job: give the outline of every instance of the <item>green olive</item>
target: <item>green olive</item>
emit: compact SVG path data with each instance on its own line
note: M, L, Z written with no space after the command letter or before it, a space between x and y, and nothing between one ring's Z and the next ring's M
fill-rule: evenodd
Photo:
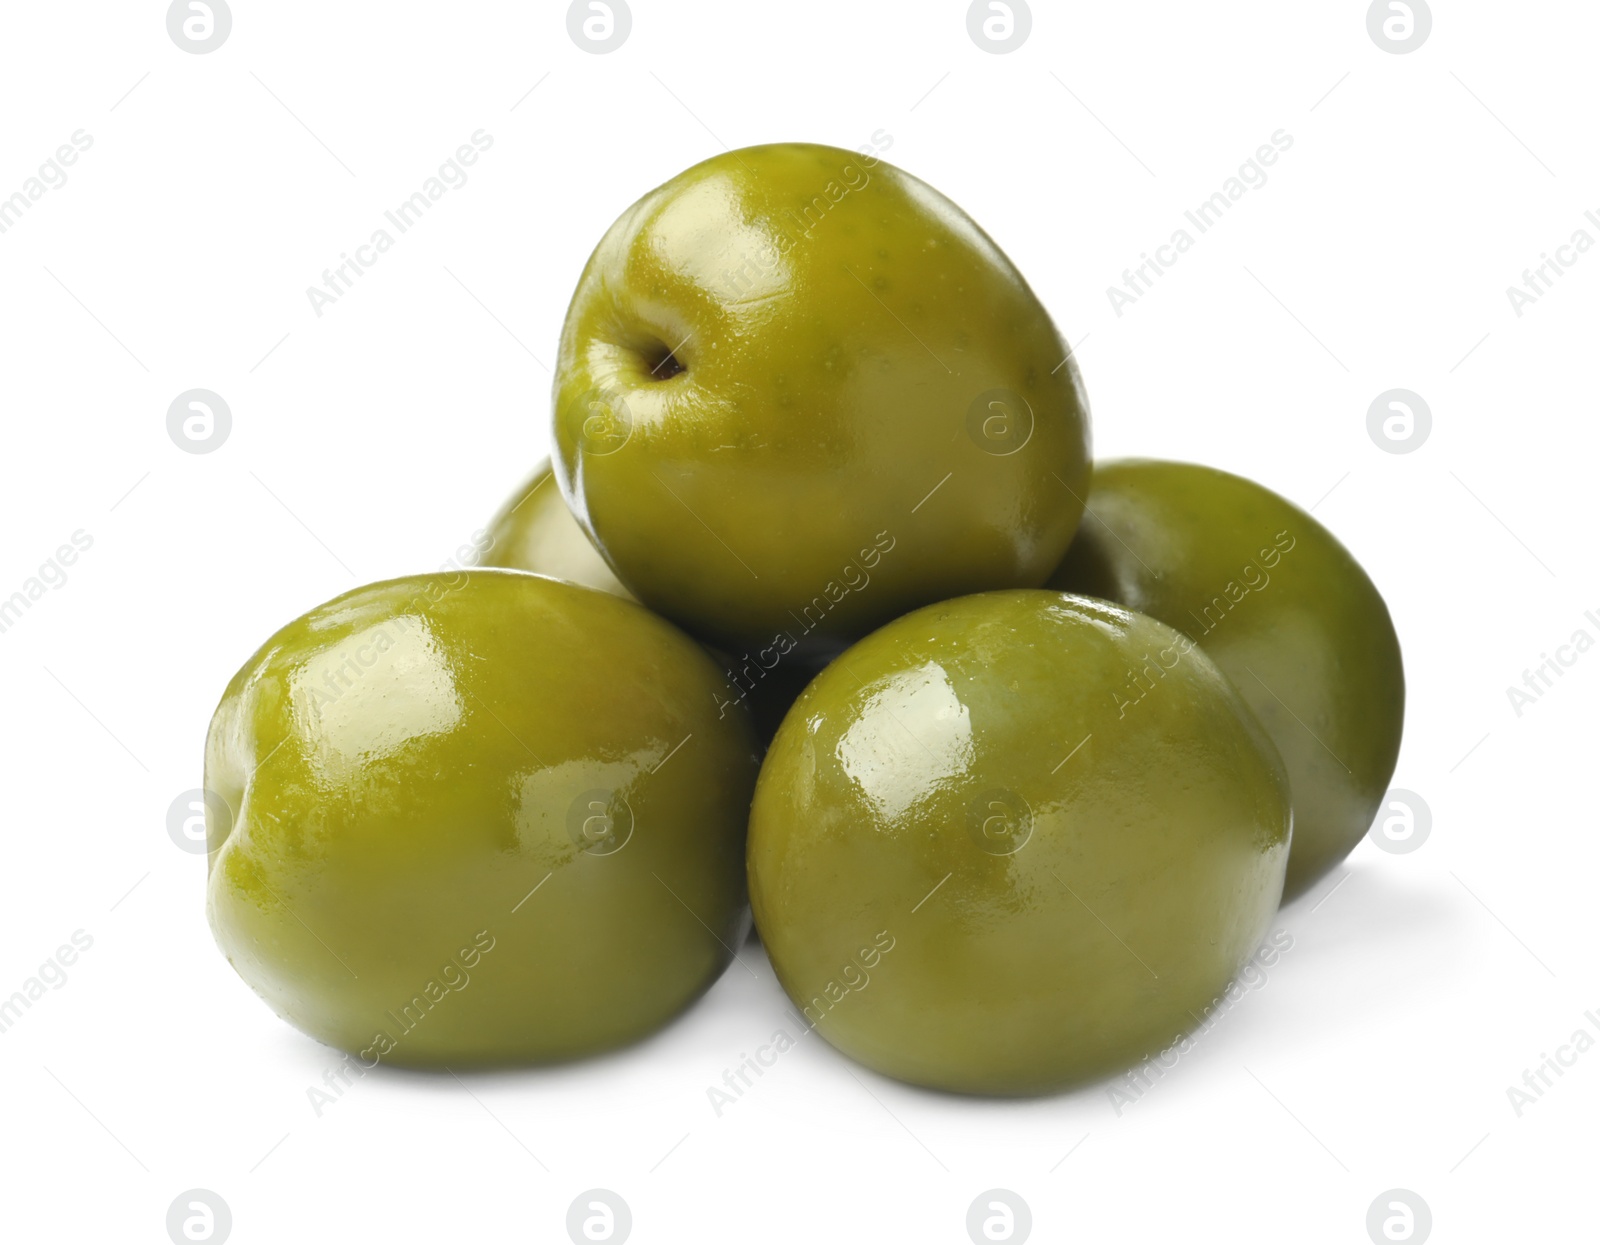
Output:
M587 586L632 600L633 596L619 580L570 513L553 478L548 458L538 467L492 519L486 532L488 548L481 558L482 566L529 571Z
M845 652L807 687L781 726L760 774L750 820L749 879L756 924L783 987L819 1033L839 1049L882 1073L925 1086L972 1093L1029 1094L1060 1088L1137 1062L1195 1026L1260 943L1279 902L1291 829L1283 765L1235 689L1191 640L1161 623L1105 602L1036 589L976 595L927 607L887 625Z
M725 680L696 643L636 604L590 589L513 571L476 570L401 579L353 590L278 631L232 679L214 716L207 742L209 916L218 942L241 977L288 1022L366 1062L453 1067L556 1061L614 1047L652 1033L715 981L746 931L743 838L756 764L746 715L718 715Z
M1063 556L1079 520L1088 464L1088 404L1075 363L1047 313L1016 268L971 219L934 189L882 161L823 145L779 144L726 152L683 172L630 207L605 234L583 272L563 327L554 386L555 472L574 513L639 600L734 655L787 636L803 651L833 650L909 609L963 592L1040 585Z
M1050 586L1105 598L1159 619L1197 640L1250 704L1284 759L1290 779L1295 825L1285 896L1299 895L1345 857L1367 832L1393 774L1404 725L1404 676L1399 642L1383 599L1360 565L1327 529L1289 501L1249 480L1204 466L1151 460L1096 463L1088 500L1090 515Z

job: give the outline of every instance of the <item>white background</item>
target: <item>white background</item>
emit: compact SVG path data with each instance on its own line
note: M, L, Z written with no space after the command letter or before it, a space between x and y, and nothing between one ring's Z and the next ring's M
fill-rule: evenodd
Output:
M1587 1053L1518 1118L1505 1091L1597 1014L1595 712L1600 653L1588 653L1518 717L1505 692L1600 609L1594 534L1596 251L1518 318L1505 290L1598 212L1596 5L1436 3L1431 37L1411 55L1387 54L1367 36L1365 1L1036 5L1031 38L1008 56L975 47L960 3L634 4L630 39L608 56L582 52L567 35L564 4L385 5L235 0L231 37L205 56L175 47L160 3L7 5L0 34L0 196L11 194L81 128L94 146L0 238L1 598L18 589L79 528L94 545L0 640L7 831L0 880L0 996L20 987L79 928L94 945L0 1040L0 1232L9 1240L164 1242L168 1204L192 1187L226 1199L236 1241L564 1241L567 1205L589 1187L613 1189L632 1207L634 1241L965 1241L968 1204L994 1186L1025 1199L1039 1241L1363 1242L1372 1199L1398 1186L1427 1201L1438 1241L1558 1240L1590 1235L1600 1052ZM550 358L586 252L625 205L681 168L730 146L797 138L855 147L890 134L887 156L959 201L1019 263L1078 351L1094 406L1097 451L1202 460L1252 476L1309 507L1350 546L1388 599L1406 651L1409 721L1395 781L1432 808L1432 836L1406 856L1363 844L1336 875L1280 916L1294 947L1186 1060L1119 1116L1102 1086L1024 1104L950 1099L885 1082L808 1037L718 1119L705 1090L783 1023L783 999L757 946L678 1024L635 1049L579 1067L468 1079L376 1071L317 1117L305 1093L337 1056L278 1021L227 968L202 915L203 860L168 839L167 807L199 782L206 720L228 676L277 625L357 583L440 566L546 450ZM446 198L320 319L305 292L479 128L494 145ZM1294 144L1246 198L1119 318L1107 290L1280 128ZM181 453L165 431L168 403L195 386L227 399L234 430L215 453ZM1399 386L1426 398L1434 428L1415 453L1383 453L1366 432L1371 400Z

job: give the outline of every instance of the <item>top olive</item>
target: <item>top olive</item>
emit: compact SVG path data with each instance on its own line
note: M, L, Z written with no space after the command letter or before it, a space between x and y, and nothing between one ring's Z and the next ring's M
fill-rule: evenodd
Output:
M781 144L731 151L690 168L634 204L609 229L583 271L562 334L554 387L555 471L562 490L618 576L644 603L736 653L785 633L802 650L827 651L916 606L967 592L1041 584L1064 552L1078 523L1088 467L1088 404L1076 366L1048 315L1013 264L972 220L931 187L880 160L823 145Z
M1157 618L1194 638L1237 687L1281 752L1290 780L1295 823L1284 897L1297 895L1346 856L1368 830L1393 773L1404 723L1404 682L1400 646L1384 601L1363 569L1329 531L1294 504L1249 480L1204 466L1147 459L1096 463L1084 526L1050 585L1111 600Z

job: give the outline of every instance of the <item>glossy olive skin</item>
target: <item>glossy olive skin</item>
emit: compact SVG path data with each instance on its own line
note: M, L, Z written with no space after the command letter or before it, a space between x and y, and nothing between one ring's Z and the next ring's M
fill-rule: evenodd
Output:
M874 632L831 664L796 702L767 755L752 808L749 845L750 893L758 929L783 987L830 1044L882 1073L921 1085L960 1092L1011 1095L1055 1090L1135 1063L1194 1027L1260 942L1278 905L1291 832L1286 781L1280 761L1232 686L1191 641L1161 623L1104 602L1036 589L976 595L927 607ZM1142 686L1129 677L1148 664L1162 668Z
M519 572L476 570L401 579L357 589L318 608L274 634L231 681L214 716L206 747L206 784L236 812L231 825L208 817L208 912L217 941L242 978L290 1024L371 1064L466 1067L557 1061L618 1046L653 1032L714 982L745 933L744 832L756 765L748 720L716 711L724 679L695 642L640 607L597 591Z
M1041 584L1063 555L1079 520L1089 452L1088 403L1075 363L1048 315L1011 262L966 215L932 188L882 161L823 145L779 144L726 152L691 168L636 202L607 232L584 269L562 332L554 388L555 469L562 491L621 580L647 605L734 654L786 635L803 652L832 650L913 607L967 592Z
M634 599L610 569L585 532L570 513L553 478L549 461L545 459L494 516L486 530L488 548L479 560L482 566L529 571L598 589L630 600Z
M1284 894L1292 899L1345 857L1368 831L1394 770L1404 724L1404 679L1400 646L1385 603L1368 576L1330 532L1304 511L1259 484L1209 467L1156 460L1124 460L1095 464L1084 527L1050 586L1101 597L1156 617L1195 638L1240 691L1278 747L1290 777L1296 828Z

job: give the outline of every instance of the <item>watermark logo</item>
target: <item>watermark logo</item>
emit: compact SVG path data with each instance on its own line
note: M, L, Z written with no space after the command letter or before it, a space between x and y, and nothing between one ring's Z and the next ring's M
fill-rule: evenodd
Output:
M62 943L20 987L8 996L0 995L0 1033L5 1033L19 1023L23 1015L47 995L47 988L52 991L62 989L69 981L69 971L94 944L94 937L81 928L72 933L69 943Z
M1370 405L1367 416L1367 430L1370 438L1379 449L1391 454L1408 454L1420 448L1430 436L1432 423L1431 409L1421 396L1407 389L1392 389L1377 396Z
M1035 419L1031 406L1021 395L1005 388L995 388L980 393L969 406L966 422L968 437L984 452L997 456L1008 456L1019 451L1027 445L1034 431Z
M1007 54L1021 47L1031 32L1031 10L1025 0L973 0L967 12L967 30L974 44L982 50L992 54Z
M1399 788L1391 788L1384 797L1377 818L1368 833L1369 839L1382 850L1391 854L1409 854L1422 846L1431 832L1432 818L1429 806L1418 793Z
M896 546L897 538L884 530L876 534L872 544L863 546L852 560L844 564L836 577L829 580L816 595L798 608L789 611L798 628L775 633L770 644L754 653L748 651L724 672L730 684L729 690L739 694L731 700L714 693L720 720L732 705L744 702L799 644L801 638L822 626L834 609L852 594L866 592L872 581L872 572Z
M20 189L6 196L0 191L0 235L14 227L27 212L50 191L63 187L69 179L66 169L76 164L81 155L92 147L95 140L86 130L80 128L71 135L70 143L60 145L52 156L39 165L36 174L25 178Z
M569 807L567 818L568 831L573 843L582 851L591 856L607 856L620 851L631 838L635 824L633 811L621 794L610 789L593 789L580 794Z
M85 529L77 529L71 534L70 542L59 545L54 555L39 565L36 573L23 581L21 587L7 596L0 595L0 635L8 632L49 592L64 587L69 581L68 569L75 565L81 555L93 547L94 539Z
M1376 46L1386 52L1399 55L1416 51L1425 43L1431 33L1432 15L1426 0L1374 0L1367 13L1367 27L1369 35Z
M185 1245L192 1242L207 1242L211 1245L220 1245L231 1235L232 1221L231 1211L225 1200L215 1192L205 1189L195 1188L182 1193L171 1203L166 1216L167 1233L174 1245Z
M1553 1056L1542 1050L1540 1062L1533 1068L1524 1070L1521 1085L1509 1085L1506 1090L1508 1102L1516 1118L1520 1119L1526 1109L1536 1104L1565 1072L1575 1066L1578 1059L1597 1046L1596 1034L1600 1032L1600 1016L1594 1009L1585 1013L1584 1020L1594 1027L1593 1033L1588 1027L1580 1026L1572 1032L1567 1042L1557 1046Z
M168 10L166 20L168 32L174 44L182 50L194 54L207 54L220 48L231 32L232 21L231 12L226 0L174 0Z
M991 1242L1008 1242L1012 1245L1020 1245L1030 1237L1032 1225L1031 1211L1025 1200L1013 1191L997 1188L980 1194L970 1205L966 1217L966 1226L970 1240L976 1245L987 1245Z
M1382 1193L1373 1201L1367 1213L1366 1224L1370 1239L1377 1245L1386 1245L1393 1242L1408 1242L1412 1245L1421 1245L1431 1235L1432 1223L1431 1210L1421 1196L1409 1190L1396 1188Z
M967 810L968 835L982 851L994 856L1006 856L1016 853L1030 840L1033 827L1032 811L1027 801L1014 791L998 788L983 792L970 803Z
M217 793L208 789L193 789L179 794L168 808L167 825L169 837L183 851L194 854L206 854L208 839L207 825L208 820L218 827L218 842L225 840L232 831L233 813L228 803Z
M738 263L725 266L717 281L720 295L735 306L765 297L790 285L789 255L798 247L812 240L814 232L829 218L831 211L851 193L861 191L871 183L871 171L880 161L881 154L893 146L894 136L880 127L855 151L860 160L845 161L825 182L813 183L808 201L802 193L780 215L767 218L757 244L733 257ZM878 277L872 281L876 286L884 278Z
M1549 251L1542 252L1540 264L1523 269L1521 287L1508 286L1506 291L1508 300L1516 318L1521 319L1527 308L1541 300L1595 245L1595 237L1583 226L1572 233L1567 243L1555 247L1553 256ZM1600 212L1589 210L1584 213L1588 224L1600 229Z
M792 1049L815 1029L823 1017L854 993L864 991L871 983L870 973L895 946L895 938L884 929L875 935L872 945L860 947L835 975L813 994L796 1019L800 1037L793 1036L787 1027L776 1029L767 1042L757 1048L753 1055L741 1051L739 1062L724 1069L720 1085L713 1084L706 1087L708 1103L717 1118L746 1095L783 1054Z
M810 994L809 1000L802 1006L802 1014L809 1028L816 1028L823 1017L855 993L866 990L871 980L870 973L896 945L896 939L886 929L875 934L871 947L861 946L852 958L842 965L840 972Z
M1196 646L1195 641L1187 634L1179 633L1173 641L1162 648L1153 656L1147 651L1140 666L1127 672L1122 690L1113 689L1111 694L1118 709L1119 720L1125 718L1126 713L1158 688L1166 686L1161 682ZM1209 606L1206 611L1206 619L1211 619Z
M584 1245L588 1242L609 1242L618 1245L627 1240L631 1232L632 1220L630 1208L621 1196L609 1189L597 1188L581 1193L571 1204L566 1215L566 1225L569 1238L577 1245Z
M578 439L583 450L592 456L606 456L621 450L630 439L635 424L630 409L620 390L595 387L582 393L568 404L565 418L568 425L577 422Z
M1106 292L1112 310L1120 320L1127 309L1149 294L1156 284L1197 242L1198 238L1209 232L1248 194L1264 187L1269 181L1268 169L1294 146L1295 137L1280 127L1205 199L1183 213L1184 222L1172 232L1168 241L1140 254L1140 263L1124 269L1121 286L1108 286Z
M712 1085L707 1087L708 1101L716 1117L720 1118L725 1109L739 1101L767 1071L774 1066L781 1055L795 1046L798 1042L786 1029L780 1028L774 1032L769 1040L756 1048L754 1055L742 1051L738 1063L723 1070L722 1086ZM811 1031L808 1024L800 1036L805 1036Z
M198 388L180 393L169 406L166 423L169 436L178 449L191 454L207 454L219 448L227 441L232 425L231 410L226 402L214 391Z
M1522 687L1508 686L1506 692L1509 704L1517 719L1542 698L1568 670L1575 666L1586 652L1595 646L1594 634L1581 625L1571 635L1566 643L1557 645L1553 657L1547 652L1541 652L1541 662L1531 670L1524 669ZM1600 612L1590 610L1585 612L1584 620L1600 632Z
M322 286L306 286L308 303L316 318L351 292L359 280L395 246L398 239L413 229L448 195L464 187L470 179L468 171L494 145L495 137L480 127L470 135L469 141L461 144L406 198L383 213L385 224L372 231L367 242L341 252L339 263L330 265L321 272Z
M583 51L594 54L606 54L620 48L626 41L631 31L631 12L625 0L573 0L568 9L566 19L567 30L574 44Z
M497 939L485 928L473 935L472 940L448 955L439 969L404 1003L385 1012L385 1017L394 1027L375 1031L369 1044L359 1051L347 1051L337 1064L324 1069L321 1085L308 1085L305 1094L315 1117L320 1119L331 1106L341 1100L354 1084L393 1053L430 1014L448 998L467 989L471 981L471 973L495 947Z
M1294 946L1293 936L1286 929L1277 929L1245 963L1227 989L1208 1006L1196 1029L1186 1035L1177 1035L1173 1043L1155 1055L1147 1056L1141 1063L1107 1086L1105 1092L1118 1118L1129 1107L1139 1101L1216 1027L1249 992L1261 989L1267 982L1269 973Z

